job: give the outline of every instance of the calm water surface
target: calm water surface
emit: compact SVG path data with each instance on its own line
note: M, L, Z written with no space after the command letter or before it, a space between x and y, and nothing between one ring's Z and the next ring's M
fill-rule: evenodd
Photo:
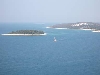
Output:
M0 24L0 34L5 33L9 32L13 30L26 29L33 29L42 30L46 32L48 34L45 36L2 36L0 35L0 75L100 75L100 33L92 33L91 31L73 30L64 30L50 29L46 29L45 26L47 25L36 24ZM54 42L53 39L55 36L57 40L57 42ZM50 24L46 24L48 25Z

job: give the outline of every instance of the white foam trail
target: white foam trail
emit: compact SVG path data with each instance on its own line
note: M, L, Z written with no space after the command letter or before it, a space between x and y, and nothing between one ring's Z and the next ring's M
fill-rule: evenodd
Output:
M67 28L54 28L57 29L69 29Z
M93 30L91 29L80 29L83 30Z
M48 28L52 28L50 27L45 27Z
M100 32L100 31L91 31L94 32Z

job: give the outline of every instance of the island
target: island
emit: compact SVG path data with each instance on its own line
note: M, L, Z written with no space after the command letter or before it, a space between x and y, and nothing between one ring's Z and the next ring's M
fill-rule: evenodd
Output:
M62 29L74 29L87 30L92 30L92 32L100 32L100 23L88 22L78 22L76 23L68 23L58 24L48 27L49 28Z
M42 31L34 30L16 30L18 31L13 31L6 34L1 34L4 35L45 35L47 34Z

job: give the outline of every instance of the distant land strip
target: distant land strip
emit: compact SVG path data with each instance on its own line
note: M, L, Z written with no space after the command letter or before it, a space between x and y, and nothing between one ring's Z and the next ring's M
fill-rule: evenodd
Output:
M32 35L30 36L35 35L45 35L47 34L42 31L34 30L16 30L18 31L13 31L9 33L5 34L0 34L3 35L16 35L20 36L21 35L25 36Z
M48 28L61 29L74 29L87 30L91 30L93 32L100 32L100 23L88 22L79 22L75 23L65 23L53 25L49 27L45 27Z
M32 36L37 35L46 35L46 33L42 34L0 34L3 35L13 35L22 36L20 35L26 36L30 35L30 36L34 35Z

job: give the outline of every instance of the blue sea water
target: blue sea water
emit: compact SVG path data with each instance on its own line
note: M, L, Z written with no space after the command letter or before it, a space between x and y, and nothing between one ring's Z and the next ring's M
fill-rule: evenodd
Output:
M9 32L14 30L27 29L33 29L42 30L46 32L48 34L45 36L4 36L0 35L0 75L100 75L100 33L94 33L90 31L74 30L64 30L54 29L50 29L44 28L49 25L51 24L48 24L9 24L5 24L1 23L0 26L0 34ZM55 36L57 40L57 42L54 42L53 39Z

